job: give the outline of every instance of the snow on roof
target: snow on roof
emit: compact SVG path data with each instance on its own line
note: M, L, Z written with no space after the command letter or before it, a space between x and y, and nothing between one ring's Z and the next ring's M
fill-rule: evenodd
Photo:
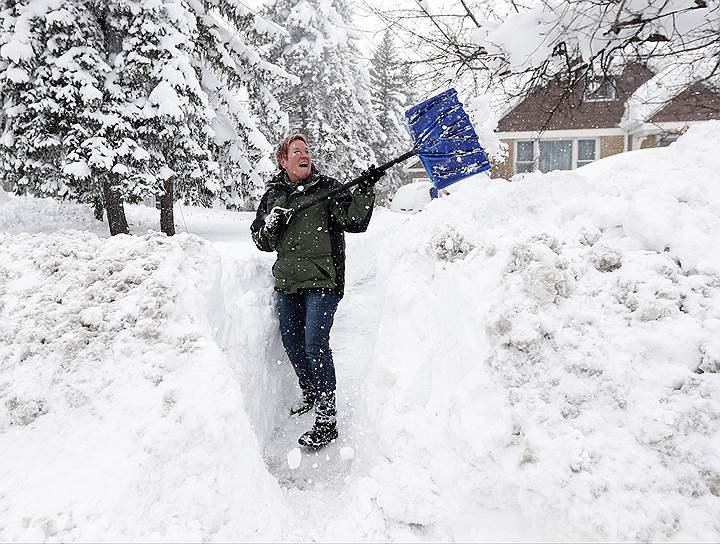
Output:
M635 91L626 102L624 114L619 126L625 130L630 130L642 124L648 120L656 113L664 107L692 83L698 79L699 75L692 65L683 63L671 65L660 71L653 77L639 87Z
M504 101L498 101L493 103L493 107L498 114L498 119L502 119L506 116L510 114L514 109L527 99L527 96L521 95L506 98Z

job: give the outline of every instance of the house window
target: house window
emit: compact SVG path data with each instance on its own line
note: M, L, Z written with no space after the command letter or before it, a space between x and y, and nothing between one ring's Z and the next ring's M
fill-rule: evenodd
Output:
M548 172L554 170L568 170L572 169L572 161L573 140L549 140L539 142L539 170L542 172Z
M615 83L612 78L604 76L595 76L587 78L584 98L589 101L614 100L615 98Z
M533 141L518 141L517 146L516 173L532 172L534 169L534 158L535 154Z
M582 166L596 160L598 147L596 139L581 139L573 140L564 140L516 141L515 173L523 173L535 171L548 172L554 170L568 170Z
M592 139L593 140L577 140L577 168L593 162L596 158L596 140Z

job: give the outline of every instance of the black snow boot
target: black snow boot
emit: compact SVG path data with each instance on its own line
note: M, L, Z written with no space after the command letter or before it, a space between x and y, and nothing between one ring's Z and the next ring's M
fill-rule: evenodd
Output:
M290 410L291 415L300 415L305 413L311 410L314 406L316 399L316 394L314 388L302 389L302 398L291 407Z
M305 433L299 438L298 443L302 446L309 448L319 448L326 445L338 437L336 413L335 392L329 393L322 393L319 398L316 408L316 417L315 422L311 430Z

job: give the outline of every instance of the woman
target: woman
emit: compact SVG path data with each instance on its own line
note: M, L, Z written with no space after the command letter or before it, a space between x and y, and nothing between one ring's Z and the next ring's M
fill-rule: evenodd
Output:
M280 172L269 182L251 227L253 239L260 251L277 251L277 259L272 269L275 280L277 312L283 344L298 378L303 398L291 408L291 414L302 414L316 407L316 417L313 427L299 438L299 444L308 447L321 447L338 437L335 400L336 378L330 343L330 332L337 307L344 290L345 252L344 232L365 232L371 218L375 196L373 186L384 175L372 167L366 174L368 181L359 184L353 192L347 191L326 199L296 214L286 223L282 210L296 208L316 196L338 186L337 180L319 173L313 164L307 139L303 134L293 134L283 140L275 153Z

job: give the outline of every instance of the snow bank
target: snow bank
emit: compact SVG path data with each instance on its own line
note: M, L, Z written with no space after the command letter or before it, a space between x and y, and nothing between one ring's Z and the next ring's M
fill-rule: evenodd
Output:
M720 232L720 122L696 126L669 148L624 154L574 171L528 175L519 183L480 181L433 203L384 240L378 274L383 308L375 361L367 388L368 411L378 426L379 454L371 477L362 484L367 502L376 504L388 520L456 540L491 538L482 511L518 512L541 539L718 541L720 530L720 384L720 270L717 251Z
M0 402L0 514L0 540L135 540L278 539L281 530L274 521L285 516L278 485L263 465L260 446L244 404L239 367L263 363L244 360L229 360L217 346L214 326L221 326L221 260L212 247L195 236L179 235L171 239L157 233L102 239L93 234L67 230L46 234L0 234ZM242 354L242 342L234 342L234 354Z
M222 297L211 304L213 310L210 320L216 332L215 336L235 365L238 380L243 390L243 406L251 421L260 445L266 446L277 422L287 417L289 407L300 395L296 377L282 347L280 336L274 311L274 281L270 270L275 254L261 253L253 247L248 253L225 254L223 260Z

